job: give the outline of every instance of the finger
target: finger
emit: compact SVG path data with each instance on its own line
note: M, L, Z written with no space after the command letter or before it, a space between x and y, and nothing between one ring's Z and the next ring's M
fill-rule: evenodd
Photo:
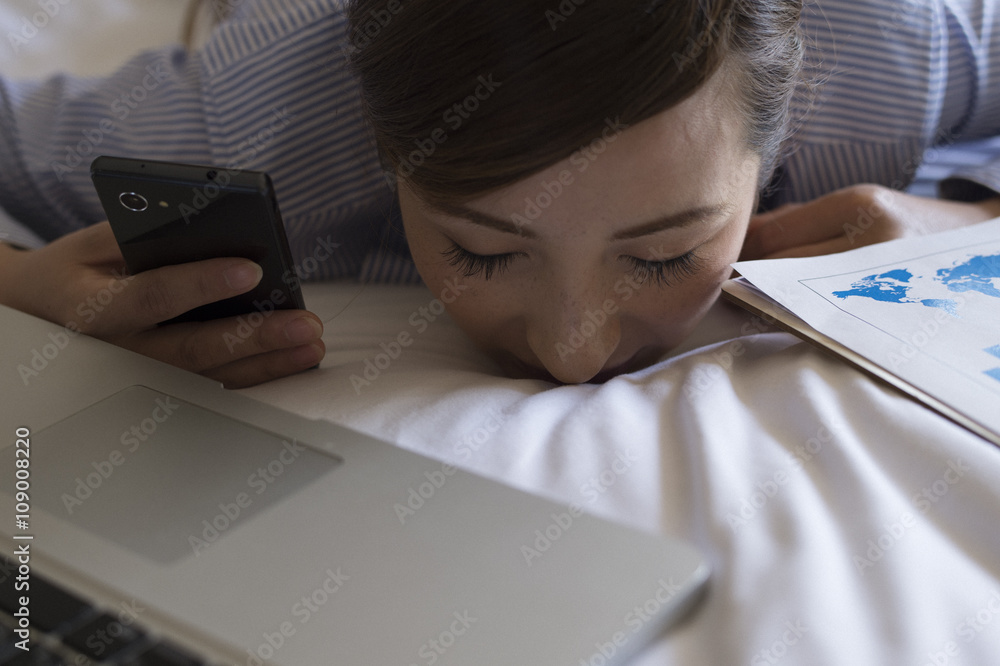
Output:
M765 256L770 238L784 232L783 216L791 210L788 204L777 209L752 216L750 220L739 259L743 261L761 259Z
M769 246L771 242L767 239L776 232L764 232L763 230L773 224L780 224L780 222L774 222L776 218L762 219L759 217L751 218L739 257L739 261L746 261L763 259L769 250L773 251Z
M752 231L759 227L770 223L785 214L804 205L800 203L787 203L775 209L754 215L751 218L748 230Z
M220 258L162 267L117 280L115 284L118 294L107 306L107 313L102 315L101 328L112 331L145 329L175 317L199 306L229 298L247 292L258 284L262 276L262 269L254 262L240 258Z
M225 388L233 389L251 386L294 374L313 367L319 364L325 354L325 346L321 340L303 346L275 351L242 359L204 373L205 375L222 383Z
M825 205L822 199L807 205L798 206L779 213L778 211L769 219L759 223L748 232L741 257L762 258L797 247L814 244L835 238L843 233L840 214L834 205Z
M244 359L275 351L290 349L317 342L321 339L323 328L321 320L313 313L299 310L270 311L267 315L259 313L204 322L188 322L168 325L145 331L117 342L133 350L194 372L204 373Z
M775 259L784 258L807 257L826 255L843 252L851 249L854 247L848 239L844 236L840 236L821 242L798 246L779 251L762 257L764 259Z

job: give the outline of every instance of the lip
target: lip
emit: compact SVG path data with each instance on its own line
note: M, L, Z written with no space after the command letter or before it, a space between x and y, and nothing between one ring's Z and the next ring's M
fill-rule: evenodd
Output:
M620 375L629 373L642 367L631 360L613 368L603 369L587 382L589 383L600 384L605 383L611 379Z
M648 366L655 362L658 356L654 350L645 347L640 349L624 362L614 366L603 368L591 378L580 384L602 384L617 376L639 370ZM569 385L552 376L546 369L525 361L511 354L501 365L509 376L520 379L536 379L559 385Z
M565 384L555 378L545 369L526 362L515 356L511 355L500 363L504 371L509 377L517 379L529 379L540 380L559 385Z
M588 382L602 384L619 375L631 373L649 366L657 360L658 356L652 349L646 348L641 348L626 361L616 366L609 368L604 368Z

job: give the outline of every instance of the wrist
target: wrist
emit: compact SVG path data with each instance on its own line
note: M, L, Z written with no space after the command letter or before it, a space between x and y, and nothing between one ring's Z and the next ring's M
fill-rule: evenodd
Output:
M986 213L989 217L989 219L1000 217L1000 194L977 203Z
M0 304L20 309L17 296L20 282L17 278L20 268L29 255L31 251L5 241L0 241Z
M926 198L900 194L896 196L905 197L906 205L899 211L902 220L907 221L910 227L920 233L934 233L952 230L981 223L1000 216L1000 196L973 202L955 201L943 199Z

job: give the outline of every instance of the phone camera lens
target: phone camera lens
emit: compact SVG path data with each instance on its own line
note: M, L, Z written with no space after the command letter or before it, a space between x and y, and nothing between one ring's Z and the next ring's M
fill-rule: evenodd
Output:
M138 212L146 210L148 206L148 202L143 196L133 192L122 192L119 197L120 203L126 208L133 211Z

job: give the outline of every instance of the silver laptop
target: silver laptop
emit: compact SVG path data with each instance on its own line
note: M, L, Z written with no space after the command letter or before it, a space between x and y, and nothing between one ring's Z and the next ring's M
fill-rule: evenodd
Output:
M312 421L225 390L212 381L0 306L0 396L0 554L2 662L26 649L61 655L66 664L99 663L184 666L188 664L379 666L621 664L696 601L709 576L705 562L687 544L614 525L327 422Z

